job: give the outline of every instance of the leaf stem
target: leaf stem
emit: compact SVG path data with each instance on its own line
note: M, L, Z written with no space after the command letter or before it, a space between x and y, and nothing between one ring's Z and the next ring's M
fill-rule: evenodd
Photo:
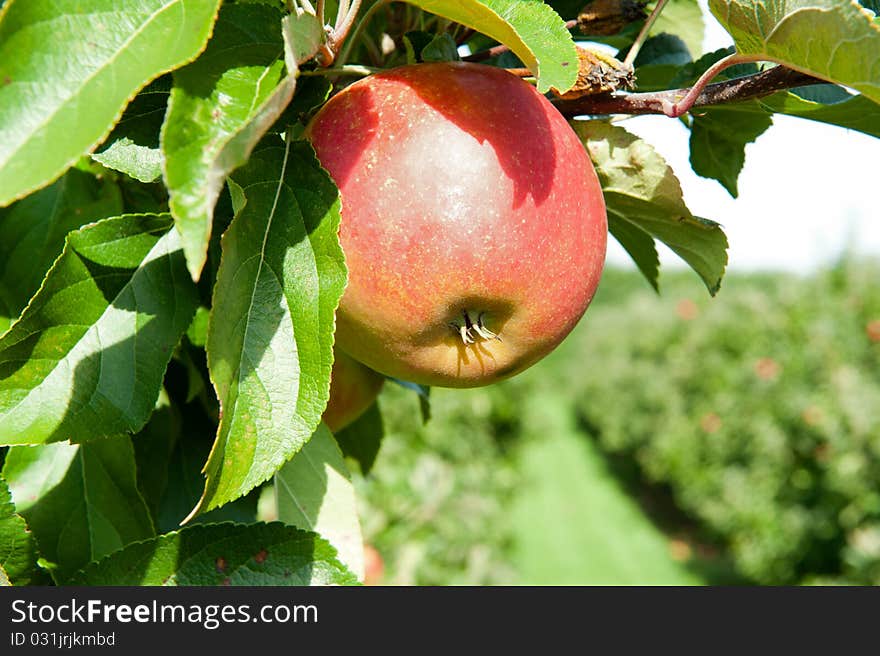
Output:
M337 58L338 65L344 65L348 58L354 45L357 41L362 31L372 19L379 9L390 3L393 0L378 0L368 8L361 19L354 28L349 37L342 46ZM360 0L355 1L360 5Z
M666 101L663 107L666 115L672 118L678 118L689 110L710 81L725 69L735 65L767 60L758 55L743 55L735 53L717 61L708 69L701 76L680 100L676 102Z
M318 0L319 13L318 17L323 28L327 32L326 42L321 46L317 59L320 66L329 68L336 61L337 54L345 41L358 13L362 0L340 0L335 24L332 28L323 24L324 0Z
M299 73L300 76L328 76L343 75L366 76L379 72L382 69L355 64L309 70L301 70Z
M340 25L344 21L346 16L349 12L350 5L349 0L340 0L338 4L336 20L335 19L334 25Z
M361 0L352 0L343 19L335 24L331 37L332 46L335 53L346 39L354 23L360 8Z
M669 0L658 0L658 1L651 13L645 21L643 26L629 50L623 64L632 67L633 63L637 56L642 46L647 39L650 30Z

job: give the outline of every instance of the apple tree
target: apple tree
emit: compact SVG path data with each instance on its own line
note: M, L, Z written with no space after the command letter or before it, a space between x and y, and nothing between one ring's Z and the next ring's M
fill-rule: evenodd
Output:
M410 0L237 0L0 0L0 579L15 584L349 584L364 579L364 551L349 467L372 468L382 437L374 401L383 384L401 384L419 395L427 421L430 386L488 385L536 363L578 323L599 283L608 233L623 246L653 288L659 285L658 240L680 256L715 295L728 262L722 226L688 211L676 175L649 143L626 130L625 117L659 113L688 127L692 169L735 195L745 149L782 113L880 136L880 25L873 0L709 0L709 6L736 46L703 54L703 17L695 0Z

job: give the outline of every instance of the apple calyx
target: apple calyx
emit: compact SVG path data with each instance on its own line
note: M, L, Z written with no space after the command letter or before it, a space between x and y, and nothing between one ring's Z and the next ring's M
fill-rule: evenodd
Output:
M453 322L448 324L460 337L464 345L475 343L474 334L479 338L485 341L493 340L502 341L501 336L487 329L483 322L484 312L479 312L475 321L471 318L470 313L467 309L462 309L462 316L464 320L464 324L460 324Z

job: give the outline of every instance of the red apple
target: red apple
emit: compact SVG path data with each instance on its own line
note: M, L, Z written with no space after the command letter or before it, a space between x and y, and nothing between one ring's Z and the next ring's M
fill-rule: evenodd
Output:
M322 416L323 421L334 433L346 427L360 416L374 402L384 383L384 377L335 348L331 379L330 394L328 404Z
M364 544L364 550L365 570L364 585L369 586L375 586L382 585L384 574L384 561L381 555L376 548L368 544Z
M386 375L428 385L467 387L488 384L523 370L551 351L574 327L594 295L604 262L607 230L603 193L585 149L567 122L534 87L500 68L464 63L436 63L401 67L368 77L339 92L317 113L306 132L321 162L339 186L342 200L341 242L349 269L349 282L337 314L337 344L349 354Z

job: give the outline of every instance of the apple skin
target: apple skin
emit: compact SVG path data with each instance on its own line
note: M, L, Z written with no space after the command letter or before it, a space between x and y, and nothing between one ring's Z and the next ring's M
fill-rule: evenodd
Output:
M383 558L376 548L368 544L365 544L364 551L365 568L364 585L369 586L375 586L382 585L385 567Z
M409 65L361 79L328 100L304 132L339 188L342 201L340 238L349 270L349 282L337 312L337 344L356 359L386 375L426 385L471 387L489 384L523 370L550 352L576 325L595 293L604 263L608 230L601 186L583 145L566 121L534 87L500 68L458 62ZM462 335L465 311L471 324L482 318L482 326L502 339L484 338L470 330L471 343Z
M382 388L385 378L339 350L334 348L334 361L331 373L331 380L329 400L321 419L334 434L350 424L363 414L375 400Z

